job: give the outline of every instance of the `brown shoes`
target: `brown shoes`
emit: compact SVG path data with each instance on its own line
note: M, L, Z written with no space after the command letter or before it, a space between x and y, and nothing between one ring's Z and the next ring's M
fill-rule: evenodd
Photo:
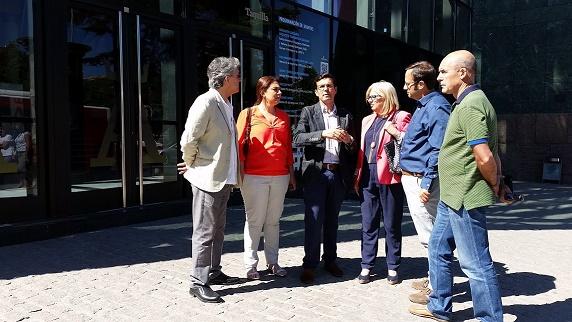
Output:
M305 284L310 284L314 282L315 274L314 269L308 268L304 268L300 276L300 281ZM344 273L343 272L337 265L335 262L334 262L324 265L324 269L332 275L336 277L342 277Z
M324 267L324 269L332 275L336 277L342 277L343 275L343 271L339 268L335 262L331 262L333 263L326 264Z
M414 315L425 318L434 319L432 320L443 322L447 322L447 320L442 319L436 316L431 312L428 310L426 305L423 305L415 304L409 307L409 312Z
M409 300L414 303L425 305L429 303L429 296L431 292L431 289L427 288L425 289L418 291L420 292L414 293L409 295Z
M417 290L423 290L429 288L429 282L428 278L423 278L412 282L411 285L411 287Z
M313 269L308 268L304 268L303 271L300 276L300 281L305 284L312 284L314 281L315 274Z

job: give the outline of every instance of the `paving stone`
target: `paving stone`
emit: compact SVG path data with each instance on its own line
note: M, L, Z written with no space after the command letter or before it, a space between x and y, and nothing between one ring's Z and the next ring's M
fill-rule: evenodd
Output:
M355 279L360 270L360 254L359 207L355 201L345 201L340 218L339 264L346 273L342 278L332 277L320 267L316 270L316 284L305 286L298 281L303 254L303 205L301 200L287 200L280 231L287 237L281 239L280 264L288 270L288 277L278 278L264 273L265 262L263 251L259 253L262 279L231 286L212 286L222 294L225 302L220 304L202 303L188 294L190 264L190 216L180 217L0 248L0 321L286 321L426 321L408 314L408 295L414 291L410 286L411 282L426 275L427 265L424 249L420 246L409 216L404 217L403 261L402 268L403 282L395 286L388 285L385 279L386 270L382 239L372 282L361 286ZM524 203L509 207L496 206L491 208L488 222L490 247L501 285L506 321L530 321L571 322L572 310L572 243L572 206L572 187L565 186L516 183L517 191L528 194ZM227 234L222 261L223 271L230 275L244 277L242 254L243 208L229 208ZM454 289L454 315L457 320L474 321L468 281L457 265Z

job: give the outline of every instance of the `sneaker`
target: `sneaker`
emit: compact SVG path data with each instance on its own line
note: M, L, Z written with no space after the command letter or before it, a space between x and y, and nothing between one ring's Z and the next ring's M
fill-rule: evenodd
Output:
M412 282L411 285L411 287L417 290L423 290L429 287L429 282L428 278L423 278Z
M431 312L427 309L426 305L423 305L415 304L409 307L409 312L414 315L425 318L429 318L440 322L446 322L449 320L445 320L440 318L436 316Z
M260 278L260 276L256 268L254 267L252 268L250 268L246 273L246 278L249 280L259 280Z
M280 277L283 277L287 275L287 270L281 267L277 264L270 264L266 266L268 267L268 268L271 272L273 274Z
M425 305L429 303L429 296L431 292L431 289L427 288L425 289L420 291L409 295L409 300L413 303L415 303Z

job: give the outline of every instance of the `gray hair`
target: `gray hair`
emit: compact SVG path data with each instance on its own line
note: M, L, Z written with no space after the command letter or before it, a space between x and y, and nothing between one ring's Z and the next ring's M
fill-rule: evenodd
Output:
M233 57L217 57L210 63L207 69L208 82L209 88L217 89L223 86L225 77L231 75L240 68L240 62L237 58Z

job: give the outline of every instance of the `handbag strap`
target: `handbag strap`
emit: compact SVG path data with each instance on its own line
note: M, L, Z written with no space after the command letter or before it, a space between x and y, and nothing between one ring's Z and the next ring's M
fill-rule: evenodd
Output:
M249 144L250 139L251 125L252 108L247 108L247 112L246 127L246 144Z
M387 118L386 122L390 122L396 125L396 117L399 110L396 110ZM381 155L384 150L383 145L382 146L382 147L377 149L379 150L377 152L377 157L378 159L381 158ZM393 137L393 136L388 133L388 135L390 135L390 141L387 142L389 142L395 140L396 142L394 143L399 144L400 142ZM385 133L384 133L382 135L382 142L385 135ZM384 132L385 132L385 130L383 130Z
M391 123L396 124L396 120L397 114L401 111L397 110L395 111L388 117L388 121L391 121Z

